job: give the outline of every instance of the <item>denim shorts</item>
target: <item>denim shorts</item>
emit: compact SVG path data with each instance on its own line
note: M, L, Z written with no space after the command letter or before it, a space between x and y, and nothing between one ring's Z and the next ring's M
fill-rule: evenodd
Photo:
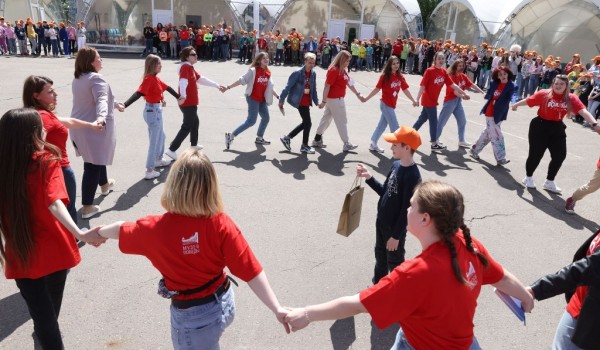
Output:
M171 305L170 309L171 317L171 335L173 346L175 350L220 350L219 341L224 331L233 321L235 314L235 305L233 287L230 287L228 291L216 298L214 302L185 309L180 309Z

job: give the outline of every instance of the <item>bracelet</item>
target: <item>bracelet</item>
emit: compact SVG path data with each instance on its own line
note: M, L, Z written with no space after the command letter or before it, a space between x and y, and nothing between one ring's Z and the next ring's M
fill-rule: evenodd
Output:
M305 312L304 314L308 322L310 323L311 321L309 317L307 309L305 307Z

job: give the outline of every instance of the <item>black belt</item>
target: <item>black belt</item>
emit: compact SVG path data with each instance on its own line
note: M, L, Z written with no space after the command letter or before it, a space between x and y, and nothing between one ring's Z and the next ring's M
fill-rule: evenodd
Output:
M216 301L218 297L225 293L230 287L231 283L229 278L226 278L222 285L213 293L205 297L201 298L192 299L184 300L180 300L172 299L171 302L174 307L181 309L185 309L196 306L203 305Z

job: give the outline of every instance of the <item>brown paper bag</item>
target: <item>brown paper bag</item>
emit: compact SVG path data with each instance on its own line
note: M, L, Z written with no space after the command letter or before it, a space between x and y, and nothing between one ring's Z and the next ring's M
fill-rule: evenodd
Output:
M340 235L348 236L359 226L363 199L364 189L361 185L361 177L356 177L350 191L346 194L343 205L338 224L337 231Z

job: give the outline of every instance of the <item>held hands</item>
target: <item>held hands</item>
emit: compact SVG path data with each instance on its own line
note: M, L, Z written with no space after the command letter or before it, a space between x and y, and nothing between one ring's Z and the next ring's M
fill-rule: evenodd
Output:
M178 105L180 106L185 102L186 98L185 96L180 96L178 99Z
M511 106L512 111L517 111L518 107L515 103L514 105Z
M360 95L358 97L361 102L364 103L368 100L364 97L365 96Z
M99 226L82 233L77 238L82 241L95 247L99 247L101 245L106 242L107 238L102 237L99 233L98 231L100 230L101 226Z
M414 106L412 107L418 107L419 105L419 104L418 100L414 100L416 101L413 101L412 105Z
M276 317L279 322L283 325L287 334L291 333L290 332L290 328L289 324L285 321L285 318L291 309L282 307L279 307L275 312Z
M466 94L464 94L462 98L465 100L470 100L470 96Z
M163 100L161 101L162 107L165 107L167 103L165 102L167 101Z
M318 106L319 109L323 109L325 107L326 101L322 101Z
M221 93L225 93L228 89L228 88L222 85L220 85L219 88L218 88Z
M98 121L94 122L89 123L89 127L93 129L98 132L103 130L104 128L104 123L98 123Z
M357 175L358 177L362 177L364 178L369 179L373 176L370 173L362 163L360 163L356 166Z
M117 109L119 112L123 112L125 111L125 107L124 104L119 102L118 104L117 102Z
M289 309L283 321L288 324L291 329L291 331L295 332L304 328L308 326L311 322L308 316L308 314L305 308L297 308L293 309Z

